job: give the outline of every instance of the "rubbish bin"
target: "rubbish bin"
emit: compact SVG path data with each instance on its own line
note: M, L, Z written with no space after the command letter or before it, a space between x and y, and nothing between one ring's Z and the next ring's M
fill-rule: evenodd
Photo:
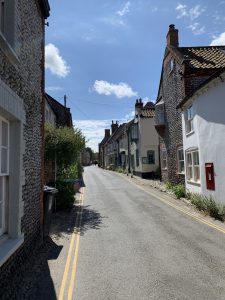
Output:
M43 236L46 237L49 235L50 226L51 222L52 213L52 209L55 198L55 196L58 192L58 190L56 188L48 186L44 186L44 194L43 203L44 211L43 230Z

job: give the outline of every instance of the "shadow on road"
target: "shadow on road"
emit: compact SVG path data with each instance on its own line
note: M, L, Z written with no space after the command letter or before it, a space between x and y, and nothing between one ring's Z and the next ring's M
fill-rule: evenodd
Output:
M53 214L53 218L51 228L51 233L56 239L59 238L63 237L65 235L71 234L76 231L79 224L76 224L76 221L79 216L81 209L82 211L82 219L81 226L79 231L82 235L88 230L93 229L97 230L103 227L104 227L103 220L108 217L103 216L97 211L91 208L91 206L89 205L81 207L80 205L75 205L70 209L63 211L57 212Z

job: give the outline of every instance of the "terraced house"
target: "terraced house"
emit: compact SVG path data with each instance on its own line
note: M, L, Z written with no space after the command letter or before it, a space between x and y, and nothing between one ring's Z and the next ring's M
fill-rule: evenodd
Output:
M135 175L145 178L152 177L153 179L159 167L159 156L158 151L159 139L156 131L154 125L155 110L155 106L153 102L148 102L144 105L141 99L137 99L135 105L135 116L134 120L130 124L128 129L129 151L129 158L130 162L129 167L130 171Z
M167 34L167 43L162 64L162 69L156 105L155 127L160 137L160 155L162 178L163 181L168 181L174 184L180 183L184 183L185 179L184 157L182 131L181 112L177 109L177 105L186 97L189 95L211 76L225 66L225 46L209 46L187 47L179 47L178 31L172 23Z
M0 292L9 298L13 288L7 289L8 285L13 276L19 276L19 271L24 262L31 252L41 241L43 211L42 207L43 185L43 136L44 114L44 44L45 20L49 15L50 8L47 0L1 0L0 7L0 153L0 270Z

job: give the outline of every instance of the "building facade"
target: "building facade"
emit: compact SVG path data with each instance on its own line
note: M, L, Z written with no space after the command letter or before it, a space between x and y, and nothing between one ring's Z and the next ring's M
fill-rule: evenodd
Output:
M155 128L155 124L154 120L155 114L155 106L151 101L144 105L141 99L137 99L135 106L135 117L133 121L129 127L129 147L130 171L135 175L145 178L149 177L154 178L155 175L159 167L159 138Z
M178 106L182 111L183 145L184 149L185 177L185 183L187 191L194 193L202 194L206 196L211 196L218 202L225 204L225 184L225 159L224 155L225 151L225 120L224 116L225 106L224 98L225 92L225 69L215 74L211 77L203 84L191 95L185 98Z
M156 105L155 127L160 137L160 159L162 180L174 184L185 182L184 157L183 146L181 112L177 110L177 106L186 96L190 94L201 84L216 72L225 66L225 47L221 46L186 47L179 47L178 31L172 23L167 34L167 44L163 60L159 88Z
M0 204L0 292L9 298L14 287L8 288L9 280L13 276L19 276L18 271L20 267L36 246L41 243L43 216L43 143L44 107L44 34L45 20L49 15L50 8L47 0L36 1L32 0L14 0L10 1L1 1L0 44L0 135L1 139L0 174L0 189L1 193Z

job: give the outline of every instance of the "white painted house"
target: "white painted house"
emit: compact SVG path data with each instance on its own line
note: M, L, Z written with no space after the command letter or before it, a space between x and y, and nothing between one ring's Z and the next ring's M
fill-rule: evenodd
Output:
M199 193L208 196L212 196L216 201L225 203L225 68L221 71L216 73L205 82L190 96L185 98L178 106L182 111L183 144L185 169L186 179L185 178L186 189L194 193Z
M153 103L149 101L144 107L141 99L136 100L135 109L135 118L130 126L130 136L129 140L130 144L130 164L131 172L138 176L145 178L149 177L153 177L159 167L159 154L158 150L159 146L159 138L155 128L154 118L155 116L155 107Z

